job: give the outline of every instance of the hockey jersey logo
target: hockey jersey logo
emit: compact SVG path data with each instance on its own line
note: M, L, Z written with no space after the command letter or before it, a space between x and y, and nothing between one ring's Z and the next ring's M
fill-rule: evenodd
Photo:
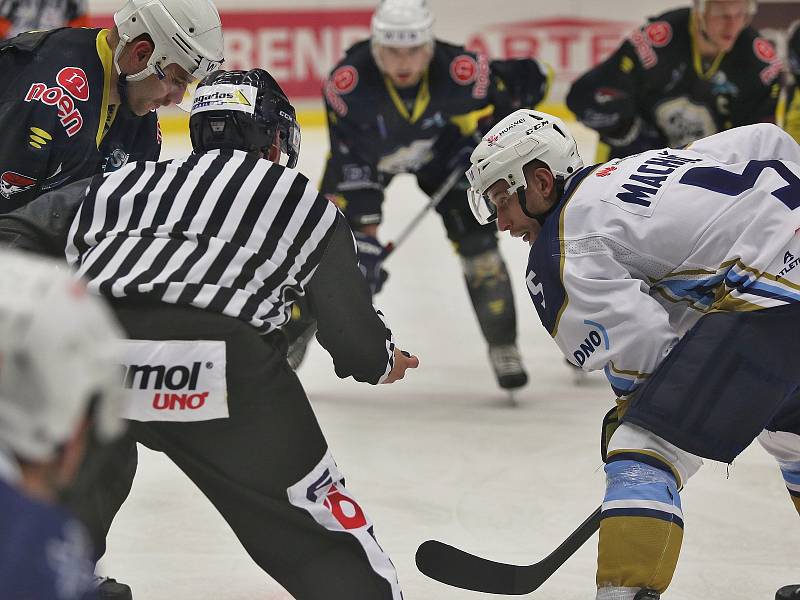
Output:
M462 54L453 59L450 65L450 74L453 80L460 85L468 85L474 82L478 74L478 64L471 56Z
M37 180L13 171L5 171L0 177L0 194L8 200L15 194L26 191L36 185Z
M658 48L664 47L668 45L672 39L672 29L670 24L665 21L658 21L646 27L645 32L647 39L652 46Z
M349 94L357 85L359 80L358 71L352 66L346 65L337 69L331 76L330 81L334 89L337 94Z
M85 102L89 100L89 85L87 76L83 69L76 67L65 67L59 71L56 77L56 82L73 97L77 100Z
M642 65L645 69L649 69L655 66L658 62L658 57L653 48L662 48L669 44L672 39L672 29L670 24L665 21L659 21L649 25L643 29L637 29L630 35L630 40Z
M49 106L56 106L58 118L70 138L80 131L83 125L83 118L79 110L76 106L75 101L87 101L89 97L89 88L88 79L84 71L77 67L63 67L56 76L56 85L50 87L46 84L41 82L32 83L24 99L25 102L37 101Z

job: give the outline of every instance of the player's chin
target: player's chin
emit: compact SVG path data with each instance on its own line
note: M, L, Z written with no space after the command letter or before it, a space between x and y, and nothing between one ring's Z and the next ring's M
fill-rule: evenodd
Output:
M524 230L519 231L510 231L510 236L516 239L520 239L528 244L532 244L531 237L535 242L535 237L530 231Z
M412 75L396 75L392 77L393 83L397 88L406 88L415 86L419 81L422 77L416 77Z

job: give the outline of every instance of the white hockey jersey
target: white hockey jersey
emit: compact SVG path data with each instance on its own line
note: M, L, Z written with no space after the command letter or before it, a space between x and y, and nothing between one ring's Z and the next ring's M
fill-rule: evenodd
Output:
M751 311L800 300L800 145L775 125L761 124L732 129L695 142L687 148L655 150L585 169L574 175L531 249L526 280L529 292L543 323L569 360L587 370L603 369L617 395L629 394L656 368L680 338L700 316L711 311Z

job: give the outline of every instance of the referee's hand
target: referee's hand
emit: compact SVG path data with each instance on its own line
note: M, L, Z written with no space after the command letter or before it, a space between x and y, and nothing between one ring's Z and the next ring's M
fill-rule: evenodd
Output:
M417 368L419 365L419 359L415 356L407 352L402 351L395 347L394 352L394 365L387 378L383 383L389 384L404 378L406 370L410 368Z

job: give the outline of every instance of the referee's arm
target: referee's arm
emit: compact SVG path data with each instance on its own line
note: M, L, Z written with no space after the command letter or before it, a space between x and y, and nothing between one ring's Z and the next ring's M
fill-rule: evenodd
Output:
M373 308L368 286L359 268L352 233L344 217L338 213L337 220L322 259L307 288L312 313L316 316L318 324L317 339L332 357L336 374L342 378L350 376L359 381L377 384L386 373L390 362L395 360L393 348L388 347L392 334Z
M0 214L0 247L12 248L63 259L70 226L86 194L91 178L88 178L44 194L18 209L6 214Z

